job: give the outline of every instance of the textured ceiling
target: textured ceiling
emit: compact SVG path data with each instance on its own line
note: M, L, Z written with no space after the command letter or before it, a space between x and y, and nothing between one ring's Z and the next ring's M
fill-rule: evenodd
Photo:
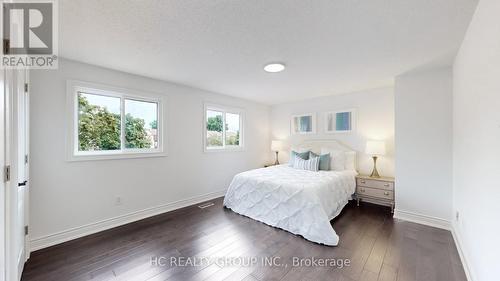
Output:
M307 98L341 93L391 84L396 75L430 63L452 57L459 47L478 0L245 0L143 0L60 0L60 55L67 58L136 74L183 84L220 93L270 104L288 102ZM276 61L283 62L288 66L284 72L272 74L263 71L263 64Z

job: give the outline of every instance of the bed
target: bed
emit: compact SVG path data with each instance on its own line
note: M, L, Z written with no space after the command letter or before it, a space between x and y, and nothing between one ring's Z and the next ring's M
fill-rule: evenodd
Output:
M331 141L315 141L305 142L291 149L301 151L310 150L319 154L323 148L333 149L344 152L352 158L351 162L346 164L344 170L324 171L315 172L295 169L286 164L247 171L236 175L233 179L224 198L224 206L237 213L303 237L308 240L325 245L336 246L340 239L329 222L337 216L352 197L355 190L355 176L357 175L355 162L356 156L355 152L339 142Z

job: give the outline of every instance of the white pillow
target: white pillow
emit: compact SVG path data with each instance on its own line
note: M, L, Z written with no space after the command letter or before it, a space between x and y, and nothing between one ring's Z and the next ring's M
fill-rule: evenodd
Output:
M319 157L313 157L308 160L305 160L297 156L296 155L293 164L293 168L304 170L315 171L316 173L319 169Z
M356 170L356 152L352 151L347 151L349 152L345 152L346 159L345 164L345 169L348 170Z
M321 155L326 154L330 154L330 169L336 171L341 171L345 170L346 156L344 151L337 150L326 148L321 148Z

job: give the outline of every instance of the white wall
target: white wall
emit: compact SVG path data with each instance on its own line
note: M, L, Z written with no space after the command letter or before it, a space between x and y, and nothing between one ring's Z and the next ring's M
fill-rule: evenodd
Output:
M396 217L405 218L417 216L424 216L433 223L449 226L452 211L452 96L452 73L450 67L421 72L404 74L396 78L395 84L396 148Z
M500 268L498 264L500 248L500 205L498 201L500 197L500 183L498 179L500 172L500 0L480 0L476 11L454 64L454 103L453 122L454 134L453 165L454 184L453 209L461 214L453 226L466 259L469 271L474 281L488 281L499 280Z
M31 235L36 247L85 232L93 227L75 228L100 222L96 227L111 224L117 220L107 220L149 208L204 195L215 196L227 188L233 176L238 172L262 166L271 159L269 132L269 107L252 102L182 86L66 60L60 60L58 71L33 71L31 77L31 215ZM168 98L166 117L167 123L168 157L116 160L109 160L82 162L67 162L65 157L66 101L66 79L72 79L98 83L124 88L165 94ZM204 153L202 144L203 110L204 100L245 109L245 150L241 152ZM116 195L122 197L122 205L115 206Z
M373 166L373 161L369 155L364 154L364 151L367 139L377 139L386 140L387 150L387 155L379 159L377 167L381 175L388 176L394 176L394 95L392 86L386 88L382 88L351 93L318 98L297 102L272 106L271 111L271 121L272 139L278 139L287 140L289 144L293 145L309 139L336 139L356 150L359 152L358 163L360 173L365 174L370 174ZM357 113L357 128L356 132L347 134L324 134L324 112L355 108ZM317 119L317 133L313 135L290 135L290 119L293 114L316 113ZM288 152L282 152L280 155L280 161L285 163L288 159Z

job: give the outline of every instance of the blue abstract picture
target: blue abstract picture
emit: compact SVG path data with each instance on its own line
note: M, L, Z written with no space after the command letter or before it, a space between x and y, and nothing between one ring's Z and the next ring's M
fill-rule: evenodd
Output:
M327 113L326 118L326 132L349 132L353 130L353 112L351 111L342 111L340 112L331 112Z
M351 130L351 112L339 112L341 113L336 113L336 131L347 131Z
M296 134L313 133L315 125L314 124L314 119L312 115L302 115L298 116L293 116L292 119L292 132Z

